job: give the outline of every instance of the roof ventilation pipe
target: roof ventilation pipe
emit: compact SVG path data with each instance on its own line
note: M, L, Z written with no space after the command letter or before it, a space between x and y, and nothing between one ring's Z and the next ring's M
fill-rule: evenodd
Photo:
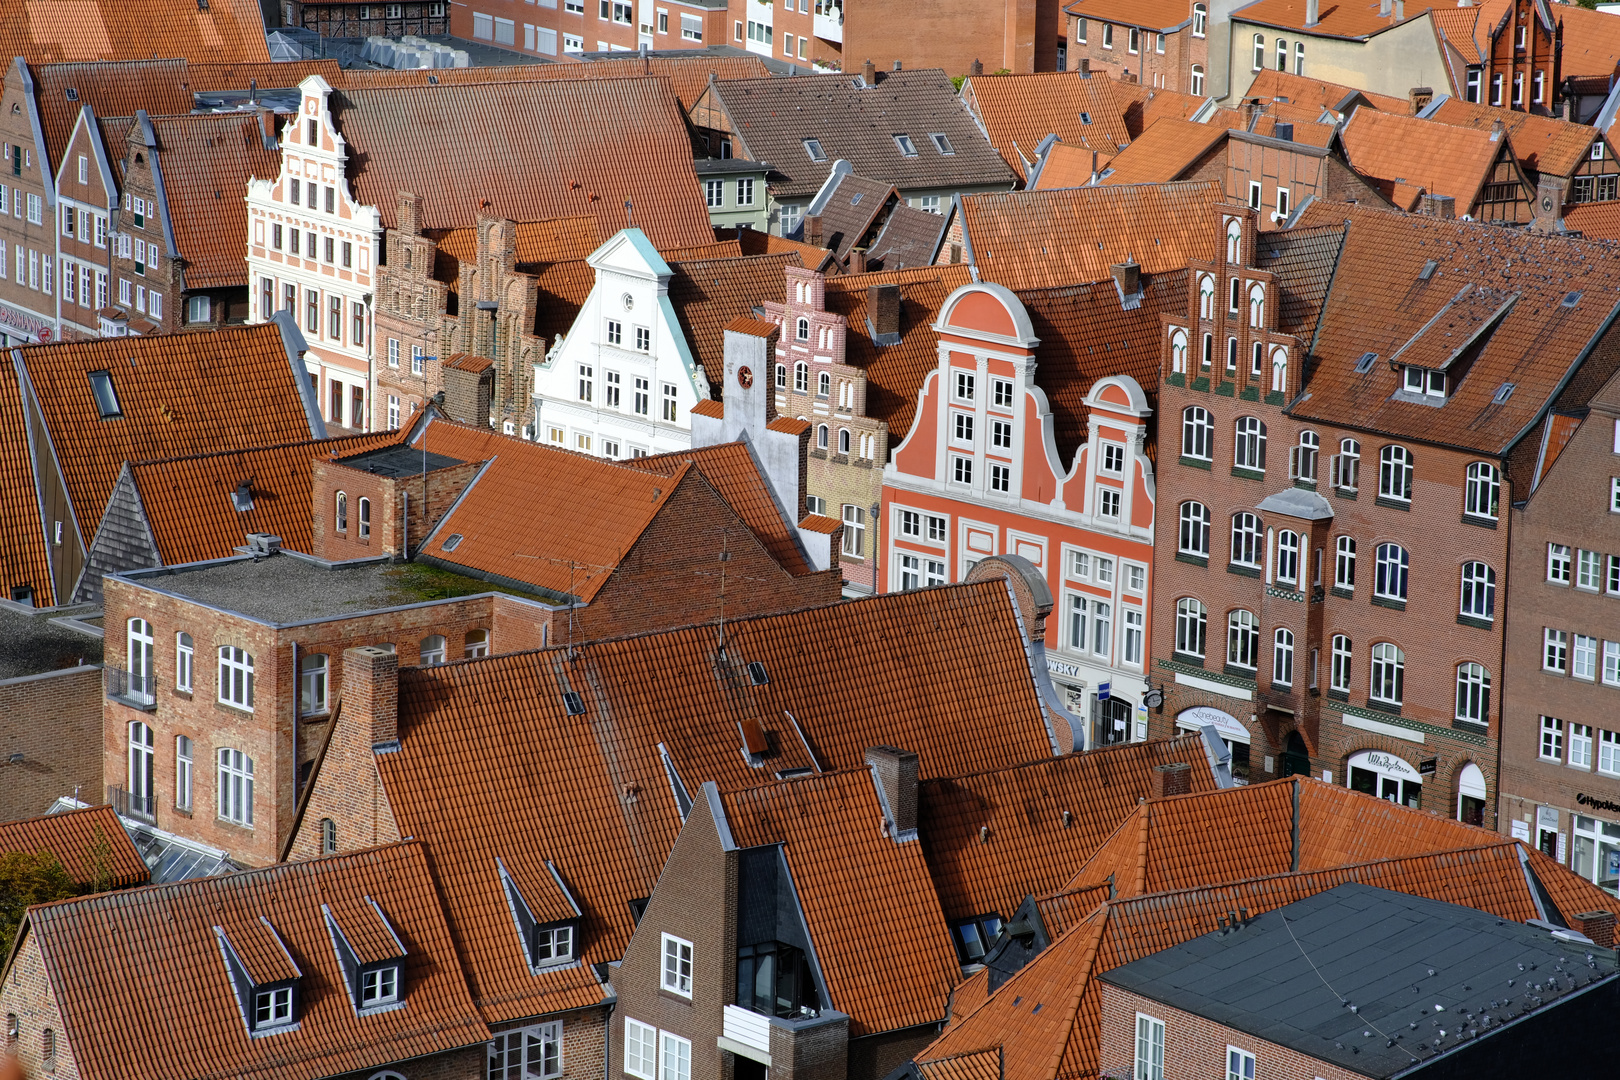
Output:
M1306 16L1305 25L1308 27L1315 26L1319 21L1319 0L1307 0L1306 7Z

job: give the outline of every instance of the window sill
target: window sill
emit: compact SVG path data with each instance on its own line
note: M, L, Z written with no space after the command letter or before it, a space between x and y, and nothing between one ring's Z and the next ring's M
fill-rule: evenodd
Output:
M1205 661L1203 657L1172 651L1172 658L1177 662L1201 668L1205 666Z
M1207 567L1209 558L1205 557L1183 552L1178 552L1175 556L1176 561L1178 561L1202 567Z
M1334 487L1333 492L1336 497L1343 499L1354 501L1358 498L1358 493L1356 489L1350 489L1338 487Z
M1231 397L1235 397L1235 383L1224 380L1217 385L1214 392L1218 396Z
M1293 479L1293 487L1300 489L1315 492L1319 489L1316 481L1297 477Z
M1402 706L1400 704L1385 702L1369 698L1366 704L1367 708L1373 710L1386 713L1397 716L1401 715Z
M1485 528L1494 530L1498 528L1498 524L1496 520L1464 514L1460 519L1462 524Z
M1179 463L1184 466L1196 468L1208 471L1212 470L1212 464L1210 461L1184 456L1179 457Z
M1336 597L1348 599L1353 599L1354 595L1353 590L1344 588L1336 585L1330 589L1332 595Z
M1375 505L1378 506L1410 512L1411 504L1409 500L1399 500L1380 495L1375 498Z
M254 832L254 826L249 824L245 824L218 817L215 817L215 825L250 833Z
M690 995L684 995L660 986L658 993L661 998L691 1006L694 1004L693 999Z
M1240 478L1264 481L1265 477L1264 471L1240 466L1234 466L1231 470L1231 475Z
M1371 601L1373 605L1395 610L1405 611L1407 601L1383 597L1374 596Z
M1330 689L1325 694L1330 700L1349 703L1349 696L1348 692Z
M1490 630L1494 628L1494 620L1482 618L1463 614L1459 614L1456 619L1458 625Z
M1480 735L1488 735L1489 729L1488 722L1468 720L1454 717L1451 727L1454 729Z
M1260 567L1253 567L1232 563L1227 563L1226 568L1227 572L1235 575L1248 577L1258 579L1261 575Z
M1222 673L1234 677L1252 680L1257 678L1257 669L1230 663L1225 663L1222 669Z
M229 702L216 700L214 704L216 708L228 710L231 713L236 714L253 715L254 711L253 707L249 706L244 706Z

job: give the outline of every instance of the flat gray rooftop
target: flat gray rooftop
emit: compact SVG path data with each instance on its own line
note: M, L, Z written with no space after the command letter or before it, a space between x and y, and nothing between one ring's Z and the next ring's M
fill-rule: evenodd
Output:
M240 614L267 624L280 625L337 618L352 614L488 592L511 592L487 582L422 564L379 562L331 567L284 552L266 557L223 560L190 568L129 575L138 584Z
M8 605L0 605L0 680L35 675L86 664L97 664L102 661L103 643L100 638L61 625L50 620L77 613L96 614L93 606L71 609L54 609L35 611L20 611Z

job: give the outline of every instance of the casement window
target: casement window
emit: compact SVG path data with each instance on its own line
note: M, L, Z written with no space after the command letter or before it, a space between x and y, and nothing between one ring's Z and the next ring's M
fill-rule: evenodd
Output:
M1605 685L1614 686L1620 686L1620 642L1607 641L1603 642L1602 680Z
M675 384L662 384L662 416L664 421L673 423L678 421L678 392Z
M1281 687L1291 687L1293 679L1294 657L1294 641L1292 632L1286 629L1278 629L1274 636L1274 648L1272 681L1273 685Z
M657 1080L657 1028L626 1016L625 1023L625 1039L623 1068L626 1073L641 1080Z
M1572 562L1570 549L1567 545L1555 544L1548 544L1548 559L1547 580L1553 584L1568 585L1571 581L1571 570Z
M1138 54L1140 50L1140 30L1136 27L1130 27L1128 33L1128 52L1132 55Z
M561 1020L495 1034L488 1046L487 1080L545 1080L563 1075L562 1047L563 1027ZM626 1026L628 1047L630 1025L638 1022L627 1019ZM624 1070L631 1072L631 1064L627 1056Z
M1512 80L1513 88L1513 105L1524 105L1524 81L1522 72L1514 72Z
M663 1030L659 1034L660 1041L659 1080L691 1080L691 1040Z
M899 513L899 527L901 535L905 537L920 538L922 531L922 515L916 512L902 509Z
M1134 1063L1132 1075L1133 1080L1164 1080L1165 1034L1165 1022L1145 1014L1137 1013Z
M754 191L755 182L753 178L744 178L736 180L736 204L740 207L753 206L755 198Z
M351 304L352 325L351 332L352 344L357 347L363 347L365 343L365 310L364 305L357 301Z
M410 372L413 376L422 376L424 372L425 360L424 348L420 345L413 344L411 347Z
M1011 451L1013 444L1013 426L1011 422L998 420L992 420L991 427L991 448ZM1105 463L1108 455L1105 450ZM1109 471L1105 464L1104 471ZM1106 449L1114 449L1110 447Z
M974 415L966 412L952 411L951 416L951 441L956 444L971 447L974 443Z
M692 998L693 946L691 942L664 932L662 936L662 984L663 989L687 998Z
M1473 518L1495 520L1498 515L1500 484L1499 473L1495 466L1485 462L1475 462L1468 466L1466 476L1464 513Z
M152 728L139 720L128 723L128 756L127 779L131 810L149 818L154 812L153 766L154 762L154 738Z
M1228 622L1227 664L1253 670L1257 667L1259 643L1258 621L1252 612L1240 609L1229 613Z
M194 652L193 640L190 634L182 632L176 635L176 690L189 693L192 689Z
M371 499L363 497L358 500L358 539L363 540L369 539L371 531ZM360 410L357 401L353 419L358 427Z
M988 470L989 476L989 486L991 491L1004 494L1010 493L1011 481L1011 467L1006 465L991 463ZM1111 489L1105 489L1100 493L1099 516L1117 518L1119 514L1119 492Z
M27 197L27 221L32 224L38 225L43 223L43 200L42 196L30 193Z
M329 236L324 238L324 261L329 265L335 262L335 238ZM327 188L328 195L330 195L332 188Z
M1466 77L1465 100L1470 103L1480 104L1481 96L1482 71L1478 68L1469 68Z
M1202 659L1205 653L1207 622L1207 610L1199 600L1183 597L1177 604L1175 652Z
M961 402L974 402L976 395L976 378L973 374L957 370L955 374L954 387L954 399Z
M829 373L823 372L818 374L817 387L817 397L824 400L830 399L831 393L831 377Z
M638 415L648 415L650 404L650 388L648 379L636 377L634 381L633 410Z
M1413 460L1411 452L1402 446L1390 445L1382 448L1380 454L1379 497L1403 503L1411 502L1413 475Z
M706 204L710 209L723 207L724 202L724 190L725 184L723 180L706 180L704 185Z
M256 1032L271 1028L286 1026L293 1022L293 989L290 985L270 989L257 991L254 996L255 1006L253 1027Z
M1611 513L1620 513L1620 477L1611 478L1610 486L1609 508Z
M1102 458L1099 470L1107 474L1117 476L1123 475L1125 459L1125 447L1120 443L1105 442L1102 446ZM1006 446L1011 447L1010 437L1011 431L1010 424L1007 428L1009 438Z
M1275 573L1277 580L1281 583L1295 585L1299 584L1299 567L1302 536L1290 530L1281 530L1277 535L1277 547Z
M1353 650L1351 640L1345 635L1336 635L1332 638L1330 662L1330 690L1345 694L1350 691L1352 680L1352 668Z
M1597 768L1599 772L1612 776L1620 775L1620 732L1602 730L1599 734L1599 751Z
M578 368L578 399L582 402L592 402L594 381L592 365L582 363Z
M1568 632L1544 627L1543 670L1553 673L1563 674L1567 671L1568 661Z
M1543 102L1544 98L1545 71L1538 69L1533 73L1532 84L1532 102L1539 104Z
M307 653L299 657L299 712L302 717L324 714L329 710L328 694L330 659L327 654Z
M1288 44L1286 40L1281 37L1276 40L1276 69L1280 72L1287 72L1288 53Z
M1256 1074L1256 1057L1251 1053L1228 1045L1227 1050L1227 1061L1226 1080L1255 1080Z
M1264 550L1264 536L1259 517L1251 513L1241 512L1232 517L1231 548L1230 562L1239 566L1259 568Z
M1113 49L1114 26L1109 23L1102 24L1102 47L1109 50Z
M1294 74L1298 76L1304 76L1305 56L1305 47L1303 42L1296 42L1294 48Z
M1570 766L1589 770L1592 766L1593 746L1592 726L1571 722L1568 727L1568 762Z
M1563 762L1563 747L1564 729L1562 720L1542 715L1540 723L1539 756L1543 761Z
M229 646L221 646L218 653L218 699L221 703L249 710L253 709L254 673L253 656L240 648Z
M952 465L952 473L951 478L952 482L965 485L971 485L973 481L973 458L957 455L952 455L951 459Z
M809 373L808 364L804 361L797 361L794 366L794 390L798 393L808 393L809 381Z
M1132 666L1138 666L1142 663L1143 647L1145 636L1145 613L1138 609L1127 607L1123 607L1122 657L1120 662Z
M607 370L604 373L604 406L616 409L620 408L621 394L621 376L619 372ZM590 369L588 365L581 365L581 378L582 386L588 377L587 373ZM581 400L589 400L587 397Z
M701 17L682 13L681 20L681 36L683 40L698 42L703 41L703 23ZM660 15L661 20L667 16Z
M1574 678L1593 681L1596 675L1598 641L1595 637L1579 634L1573 635L1571 658L1571 673Z
M1353 439L1343 439L1341 443L1339 454L1335 455L1332 461L1332 484L1337 490L1354 493L1357 489L1359 473L1359 443Z
M319 333L320 325L320 294L318 290L305 288L306 304L306 324L305 328L310 334L315 335Z
M1376 597L1404 602L1407 598L1409 565L1409 554L1403 547L1393 544L1382 544L1376 548L1374 593Z
M345 492L340 491L335 494L334 507L334 531L341 533L346 533L348 525L348 499Z
M1595 592L1599 590L1602 580L1602 567L1603 557L1600 553L1579 548L1576 553L1575 568L1575 584L1576 588Z
M464 657L469 659L485 657L489 654L490 638L490 631L486 629L474 629L467 631L464 641Z
M1193 13L1192 36L1202 38L1206 36L1208 15L1206 3L1195 3L1193 7Z
M328 337L334 341L341 342L342 338L342 328L344 301L339 295L329 295L328 301Z
M223 747L218 753L218 803L217 812L220 819L240 825L253 826L253 788L254 766L252 759L239 750Z
M189 812L193 805L193 781L194 775L193 744L191 738L179 735L176 739L176 769L175 808Z
M1265 63L1265 39L1263 34L1253 34L1252 45L1252 71L1258 72L1264 69Z
M1372 652L1370 696L1372 700L1398 706L1402 703L1404 688L1404 652L1395 645L1390 643L1374 644Z
M1189 92L1196 97L1204 96L1205 72L1204 66L1195 64L1190 67L1189 80Z
M1490 676L1484 667L1476 663L1462 663L1457 666L1456 687L1456 706L1455 715L1457 719L1482 724L1488 722L1490 691Z
M397 430L400 423L400 398L396 395L387 395L387 430Z
M144 619L136 618L128 620L127 629L128 684L127 696L142 703L151 704L154 700L154 654L152 625Z
M1181 456L1200 461L1212 461L1214 425L1210 413L1201 407L1193 406L1183 411Z
M1293 480L1314 483L1316 479L1317 464L1320 442L1319 437L1315 432L1307 430L1300 433L1297 444L1290 452L1290 475Z
M1156 54L1163 55L1165 50L1167 36L1163 33L1155 33L1155 50Z
M1461 576L1461 595L1459 613L1472 618L1490 620L1494 618L1494 599L1495 589L1494 570L1482 562L1472 561L1463 565Z
M865 509L857 505L844 504L842 510L844 529L843 533L842 554L848 557L860 558L864 555Z

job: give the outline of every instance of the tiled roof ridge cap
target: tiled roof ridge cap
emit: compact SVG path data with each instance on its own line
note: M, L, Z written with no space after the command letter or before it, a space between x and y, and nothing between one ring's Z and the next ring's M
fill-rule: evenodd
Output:
M1082 953L1084 977L1077 978L1082 994L1084 985L1089 979L1090 966L1094 961L1107 920L1110 902L1105 900L1100 902L1081 919L1057 935L1042 952L1015 972L996 990L987 994L973 1009L959 1018L955 1026L959 1028L996 1000L1011 986L1017 983L1031 972L1041 970L1038 960L1053 953L1060 942L1065 942L1070 937L1089 930L1096 935L1090 947ZM1036 1076L1057 1076L1056 1062L1054 1067ZM954 1028L948 1028L940 1037L947 1037ZM990 1047L966 1053L977 1053ZM1060 1046L1059 1064L1062 1059Z
M869 776L871 767L866 765L837 769L832 769L769 781L762 781L738 787L718 788L722 798L739 798L762 792L782 793L792 790L788 785L809 781L844 781L852 778Z
M1074 1035L1075 1024L1073 1019L1088 987L1093 978L1097 957L1108 923L1108 904L1104 900L1082 925L1087 925L1095 918L1095 932L1085 946L1078 966L1084 977L1073 979L1063 1015L1068 1019L1066 1037L1059 1041L1055 1057L1048 1068L1039 1075L1046 1076L1057 1076L1070 1041Z
M48 813L26 818L12 820L0 823L0 834L4 834L7 830L17 827L48 821L67 820L80 815L102 810L106 804L91 804L56 813Z
M1373 216L1390 221L1401 221L1417 227L1433 229L1448 227L1463 231L1490 230L1489 235L1505 237L1527 244L1549 239L1541 235L1504 228L1491 222L1436 218L1402 211L1393 207L1384 207L1326 200L1315 200L1310 208L1333 208L1338 212L1360 216ZM1602 237L1558 237L1559 245L1579 245L1611 258L1620 258L1620 242ZM1297 230L1279 230L1279 235L1289 235ZM1343 227L1343 221L1332 227ZM1309 226L1313 229L1325 226Z
M388 432L372 432L316 439L309 439L224 450L215 450L165 458L149 459L127 462L132 469L178 463L210 458L220 458L289 449L305 446L319 447L332 444L387 437ZM398 429L400 435L408 434L408 429Z
M1095 755L1113 754L1117 756L1126 751L1142 752L1144 747L1155 746L1171 746L1180 742L1192 742L1202 739L1197 732L1185 732L1163 740L1154 740L1143 743L1126 743L1102 747L1085 752L1021 762L1008 766L987 768L974 772L930 777L922 783L966 780L989 775L1004 775L1044 767L1072 758L1090 759ZM1188 792L1192 795L1208 794L1212 792Z
M619 75L608 74L591 78L524 79L520 78L461 81L442 83L408 83L355 86L342 85L333 87L332 96L351 103L355 95L386 94L413 92L425 96L429 94L447 94L454 91L470 92L487 86L529 86L560 91L564 88L577 88L607 82L629 82L660 83L672 89L672 80L668 75L644 73ZM483 70L500 71L498 67Z

